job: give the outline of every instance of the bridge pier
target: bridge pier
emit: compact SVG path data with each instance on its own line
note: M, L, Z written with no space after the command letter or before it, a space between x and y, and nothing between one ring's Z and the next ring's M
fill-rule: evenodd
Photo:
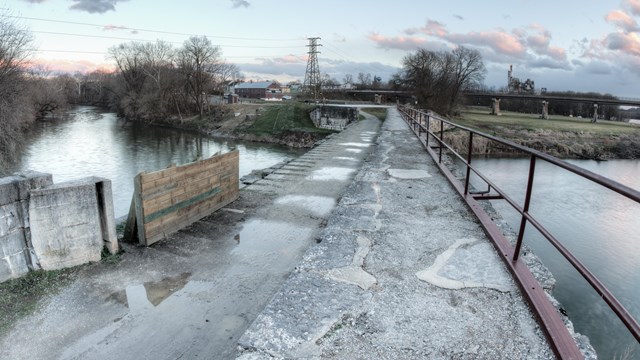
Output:
M598 117L598 104L596 103L594 103L594 110L593 117L591 122L594 123L597 121Z
M495 115L499 116L501 115L500 110L500 98L492 98L492 104L491 115Z
M549 119L548 108L549 110L549 102L545 100L543 100L542 103L542 113L541 118L547 120Z

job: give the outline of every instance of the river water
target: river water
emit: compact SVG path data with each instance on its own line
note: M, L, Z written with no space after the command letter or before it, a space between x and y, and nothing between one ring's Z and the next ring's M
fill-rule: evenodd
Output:
M609 289L636 318L640 320L640 205L606 189L601 188L570 173L538 160L530 212L585 264ZM601 359L640 359L640 346L609 308L571 266L532 226L528 226L525 235L525 244L529 245L552 272L557 281L554 296L563 304L577 331L588 336ZM473 163L499 186L523 205L529 164L529 159L474 159ZM634 189L640 190L640 160L612 160L604 162L569 160L574 164L615 180ZM519 229L520 216L503 201L492 201L492 205L505 219L512 229ZM472 181L479 190L487 187L472 177ZM622 357L628 349L632 349L631 357Z
M140 172L145 171L149 172L166 168L173 163L178 165L194 161L200 154L204 159L218 152L224 153L235 147L240 151L240 177L254 170L269 167L285 159L298 157L303 151L267 144L244 142L209 137L193 132L135 124L118 119L114 113L106 112L94 107L76 107L61 117L37 123L27 135L29 142L18 156L16 163L2 169L0 176L4 176L18 171L31 170L53 174L54 183L90 176L97 176L111 179L114 199L115 216L120 217L128 213L133 191L133 178Z

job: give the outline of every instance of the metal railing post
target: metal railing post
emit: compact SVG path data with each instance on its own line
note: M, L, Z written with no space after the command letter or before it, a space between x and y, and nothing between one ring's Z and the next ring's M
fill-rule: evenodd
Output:
M444 141L443 136L444 138L444 123L442 119L440 119L440 133L439 152L439 163L442 163L442 154L444 146Z
M522 244L527 221L526 217L528 213L529 209L534 177L536 160L536 156L532 154L531 157L527 186L523 211L520 227L516 244L514 251L513 258L513 262L517 261L519 256Z
M427 149L429 147L430 129L430 117L427 113L426 119L427 125L426 124L426 129L427 131L425 145Z
M467 158L466 171L466 175L464 193L465 197L468 193L470 180L471 167L471 163L473 143L473 133L469 131L468 150Z

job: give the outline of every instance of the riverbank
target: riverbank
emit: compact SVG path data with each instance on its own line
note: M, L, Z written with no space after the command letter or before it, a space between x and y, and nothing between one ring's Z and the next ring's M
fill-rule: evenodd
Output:
M345 187L349 185L371 149L365 141L375 139L380 121L371 117L352 125L342 132L331 135L325 142L256 183L243 189L238 201L149 247L124 244L125 251L116 264L103 262L78 268L75 280L39 301L33 313L18 321L0 340L0 358L21 359L82 359L161 358L190 358L201 357L227 359L234 358L238 339L284 282L306 249L313 244Z
M488 134L510 140L514 142L549 154L560 158L604 160L611 159L640 159L640 126L622 122L599 120L595 123L591 123L589 119L585 119L560 116L551 116L549 120L540 119L537 114L524 114L508 112L503 112L501 116L490 115L488 109L475 107L463 109L460 115L451 120L457 123L473 128ZM495 157L517 155L498 144L480 140L476 140L475 154ZM466 135L459 134L460 142L466 144Z
M275 144L295 148L312 148L314 144L335 131L316 128L310 118L309 113L316 105L301 103L291 101L279 103L259 102L251 102L239 104L232 104L216 107L202 118L195 116L182 119L172 119L164 125L172 127L196 131L211 136L239 140Z

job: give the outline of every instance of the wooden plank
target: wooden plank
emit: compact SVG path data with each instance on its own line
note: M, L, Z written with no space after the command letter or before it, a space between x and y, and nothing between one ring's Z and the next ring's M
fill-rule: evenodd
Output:
M238 198L239 194L239 151L235 151L196 162L136 177L134 181L136 189L134 193L138 231L144 233L142 243L147 246L188 225L208 215Z
M146 246L147 244L146 239L146 235L144 229L144 224L142 220L144 218L144 214L142 204L141 191L141 174L138 174L134 179L134 193L133 198L135 205L136 221L137 227L137 231L139 243Z

